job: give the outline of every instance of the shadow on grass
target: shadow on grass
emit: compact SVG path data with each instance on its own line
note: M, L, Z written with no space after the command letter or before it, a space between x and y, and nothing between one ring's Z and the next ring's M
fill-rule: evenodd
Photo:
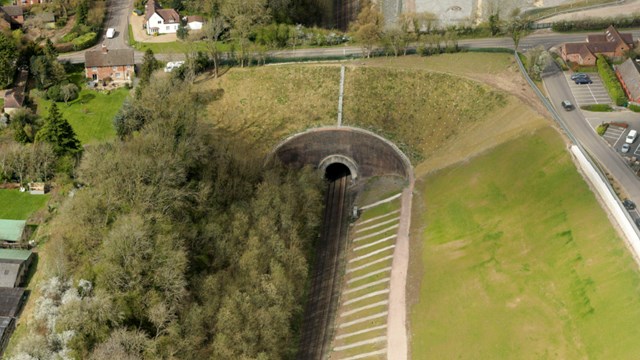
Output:
M75 103L83 104L87 104L88 103L96 98L96 95L94 94L89 93L87 94L83 94Z
M21 285L24 287L28 287L37 270L39 262L39 257L38 253L33 252L33 259L31 263L28 271L26 277Z

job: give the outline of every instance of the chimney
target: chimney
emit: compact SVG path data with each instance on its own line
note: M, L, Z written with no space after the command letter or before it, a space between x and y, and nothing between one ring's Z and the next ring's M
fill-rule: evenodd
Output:
M107 54L108 52L108 50L106 44L103 43L101 49L103 54Z

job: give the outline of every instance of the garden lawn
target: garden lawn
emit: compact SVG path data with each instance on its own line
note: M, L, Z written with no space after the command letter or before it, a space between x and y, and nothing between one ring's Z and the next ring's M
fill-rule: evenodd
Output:
M420 359L636 359L640 350L636 332L640 323L640 276L637 265L571 160L562 139L553 129L547 127L532 134L504 144L470 161L433 173L418 183L415 210L425 208L425 212L414 214L413 253L410 278L412 357Z
M30 195L28 192L22 193L17 190L4 190L0 190L0 219L21 220L26 220L31 214L44 206L47 202L49 198L49 195Z
M63 116L72 126L82 144L89 144L109 140L115 136L115 130L113 126L113 118L121 107L128 94L129 90L123 88L113 91L109 94L86 89L82 88L78 98L67 105L58 102L58 106ZM37 97L36 101L38 105L38 111L41 116L46 117L51 103L51 101Z

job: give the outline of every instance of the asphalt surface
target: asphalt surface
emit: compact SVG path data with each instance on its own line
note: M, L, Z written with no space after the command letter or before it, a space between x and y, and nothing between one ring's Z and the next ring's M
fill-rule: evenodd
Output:
M559 70L542 78L548 93L548 95L566 126L574 136L589 153L606 171L612 175L627 194L630 199L637 203L640 203L640 180L623 161L623 160L607 142L598 135L589 123L580 109L569 111L562 109L559 103L564 99L568 99L574 103L576 103L564 74Z

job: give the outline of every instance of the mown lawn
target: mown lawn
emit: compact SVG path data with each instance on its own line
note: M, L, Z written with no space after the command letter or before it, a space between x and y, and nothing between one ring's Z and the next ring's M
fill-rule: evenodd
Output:
M22 193L17 190L0 190L0 219L21 220L26 220L31 214L44 206L47 202L49 198L49 195L30 195L28 192Z
M414 359L636 359L640 346L636 336L640 317L640 276L637 265L598 204L593 194L576 170L559 135L548 127L533 134L507 143L468 162L436 172L417 184L415 191L423 195L416 198L415 211L423 207L427 211L415 214L414 253L422 257L412 259L412 296L415 303L410 309L412 353Z
M66 105L63 103L58 103L58 107L66 120L70 123L82 144L87 144L109 140L115 136L115 130L113 126L113 118L122 105L128 94L129 90L123 88L113 91L109 94L105 92L100 92L83 88L80 93L78 99L70 102ZM47 116L51 101L38 97L35 100L38 105L38 112L43 118Z

